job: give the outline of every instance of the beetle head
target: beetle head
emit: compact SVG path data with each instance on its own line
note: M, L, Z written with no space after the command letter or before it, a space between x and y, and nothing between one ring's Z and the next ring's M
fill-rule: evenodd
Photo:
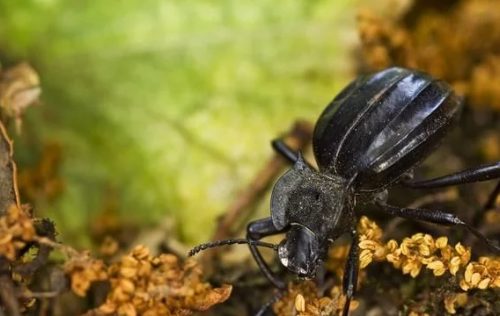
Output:
M281 263L294 273L307 278L313 277L319 260L323 259L328 247L328 240L337 233L343 231L343 226L338 224L346 204L344 180L336 178L319 173L307 164L299 153L299 159L291 169L279 179L274 187L271 200L271 216L275 227L279 230L284 230L290 226L285 238L279 246L278 252Z

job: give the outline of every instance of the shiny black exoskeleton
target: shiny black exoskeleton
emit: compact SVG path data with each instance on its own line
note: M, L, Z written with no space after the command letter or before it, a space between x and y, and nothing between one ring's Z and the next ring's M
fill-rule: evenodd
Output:
M295 153L280 140L273 141L273 148L295 165L274 185L271 201L271 216L248 224L248 239L234 239L203 244L193 249L190 255L207 248L227 244L248 243L253 256L267 278L278 288L285 289L285 283L274 275L262 257L257 247L262 246L275 249L282 264L300 277L313 278L326 256L329 245L339 236L347 233L351 235L352 241L343 279L343 291L348 298L342 315L346 316L349 311L349 303L356 289L359 260L358 237L355 228L356 219L354 211L358 200L368 201L381 211L400 217L445 225L461 225L484 241L496 252L500 252L500 247L454 215L437 211L396 207L387 204L387 188L397 185L413 188L433 188L500 178L500 162L481 166L431 180L410 182L412 168L416 166L438 147L444 137L457 121L462 102L449 85L422 72L401 68L391 68L371 75L359 77L340 92L322 113L316 124L313 136L313 149L319 170L315 170L305 161L300 153ZM278 245L259 242L262 237L286 232L286 238ZM500 192L500 183L490 197L490 204Z

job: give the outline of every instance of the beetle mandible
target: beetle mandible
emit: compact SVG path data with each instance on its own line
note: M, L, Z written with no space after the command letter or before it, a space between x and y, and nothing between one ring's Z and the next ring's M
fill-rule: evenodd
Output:
M387 188L399 185L410 188L435 188L480 181L484 181L500 177L500 162L483 165L433 179L422 181L411 181L411 171L438 147L444 137L457 122L462 104L462 100L447 83L420 71L395 67L371 75L358 77L339 93L321 114L315 126L313 136L313 150L319 170L315 170L304 159L301 154L293 151L280 138L272 142L273 148L293 164L292 168L281 177L274 186L271 199L271 216L250 223L247 227L247 239L232 239L201 244L191 250L190 256L204 249L223 245L247 243L255 260L266 277L278 288L284 290L286 286L285 282L274 275L256 247L263 246L276 250L281 264L301 278L313 278L325 259L330 244L341 235L349 233L352 239L342 283L347 300L343 312L344 316L348 315L350 302L356 290L359 262L359 239L355 229L356 219L354 211L357 201L367 201L379 210L394 216L444 225L458 225L464 227L483 241L496 252L500 253L500 247L494 242L453 214L438 211L398 207L387 204ZM285 233L285 239L278 245L261 242L262 237ZM488 200L493 202L500 190L500 182Z

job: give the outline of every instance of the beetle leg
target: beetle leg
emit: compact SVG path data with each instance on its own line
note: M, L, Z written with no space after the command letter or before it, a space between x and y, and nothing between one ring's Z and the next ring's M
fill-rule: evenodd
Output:
M271 306L279 300L285 295L286 291L282 289L279 289L277 293L275 293L267 303L261 307L261 309L254 315L257 316L263 316L267 310L271 308Z
M322 297L326 288L325 286L326 282L325 283L326 277L326 268L324 263L322 259L317 261L316 274L317 294L320 297Z
M478 238L485 242L489 247L497 253L500 253L500 248L498 244L485 236L475 228L467 224L460 219L456 215L435 210L420 209L412 208L402 208L389 205L380 202L375 204L380 207L382 210L391 215L413 220L418 220L443 225L463 226Z
M275 235L284 232L275 228L273 223L271 217L266 218L254 221L248 224L247 229L247 239L254 241L259 240L267 236ZM259 250L255 245L249 244L250 249L253 256L255 260L259 267L270 282L274 284L278 288L282 290L286 288L285 282L276 277L272 272L268 265L263 258Z
M352 298L356 291L358 277L359 267L359 238L357 233L354 229L351 232L352 241L347 260L345 267L345 271L343 277L343 292L346 297L346 302L344 306L343 312L342 316L347 316L349 312L350 306L350 302Z
M487 201L482 208L481 211L476 213L473 219L473 225L480 225L481 221L483 218L485 213L490 210L495 208L496 204L497 197L500 195L500 181L499 181L494 189L490 194L487 200Z
M496 203L497 198L500 194L500 181L499 181L496 186L494 190L491 193L486 203L483 208L483 212L494 208Z
M293 164L297 163L298 157L298 152L296 152L289 147L283 140L278 138L272 141L271 144L274 150L281 155L287 160Z
M437 188L474 182L486 181L498 178L500 178L500 162L496 162L494 163L486 164L476 167L457 172L452 174L433 179L413 182L404 181L400 182L403 186L411 188L423 188L421 189Z
M274 150L281 155L287 160L293 164L294 164L299 160L301 156L303 157L300 151L295 152L295 151L290 148L282 139L276 139L271 142L271 143ZM308 162L304 160L304 161L309 167L313 168Z
M429 188L436 188L473 182L485 181L500 177L500 162L495 162L497 163L488 164L469 169L445 176L429 180L415 182L411 182L403 180L401 184L406 187L413 188L420 188L424 189ZM497 197L500 196L500 182L498 182L495 188L490 195L481 212L476 215L473 221L473 224L477 225L485 212L490 209L494 208Z

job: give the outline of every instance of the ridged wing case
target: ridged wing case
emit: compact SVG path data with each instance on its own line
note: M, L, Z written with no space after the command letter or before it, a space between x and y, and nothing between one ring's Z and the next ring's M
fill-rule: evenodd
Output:
M384 188L400 178L403 174L428 156L440 143L449 130L456 123L462 99L456 95L448 84L421 72L400 68L391 68L370 76L359 77L343 90L325 109L316 123L313 138L313 149L319 167L321 171L350 179L356 175L354 184L359 191L372 191Z

